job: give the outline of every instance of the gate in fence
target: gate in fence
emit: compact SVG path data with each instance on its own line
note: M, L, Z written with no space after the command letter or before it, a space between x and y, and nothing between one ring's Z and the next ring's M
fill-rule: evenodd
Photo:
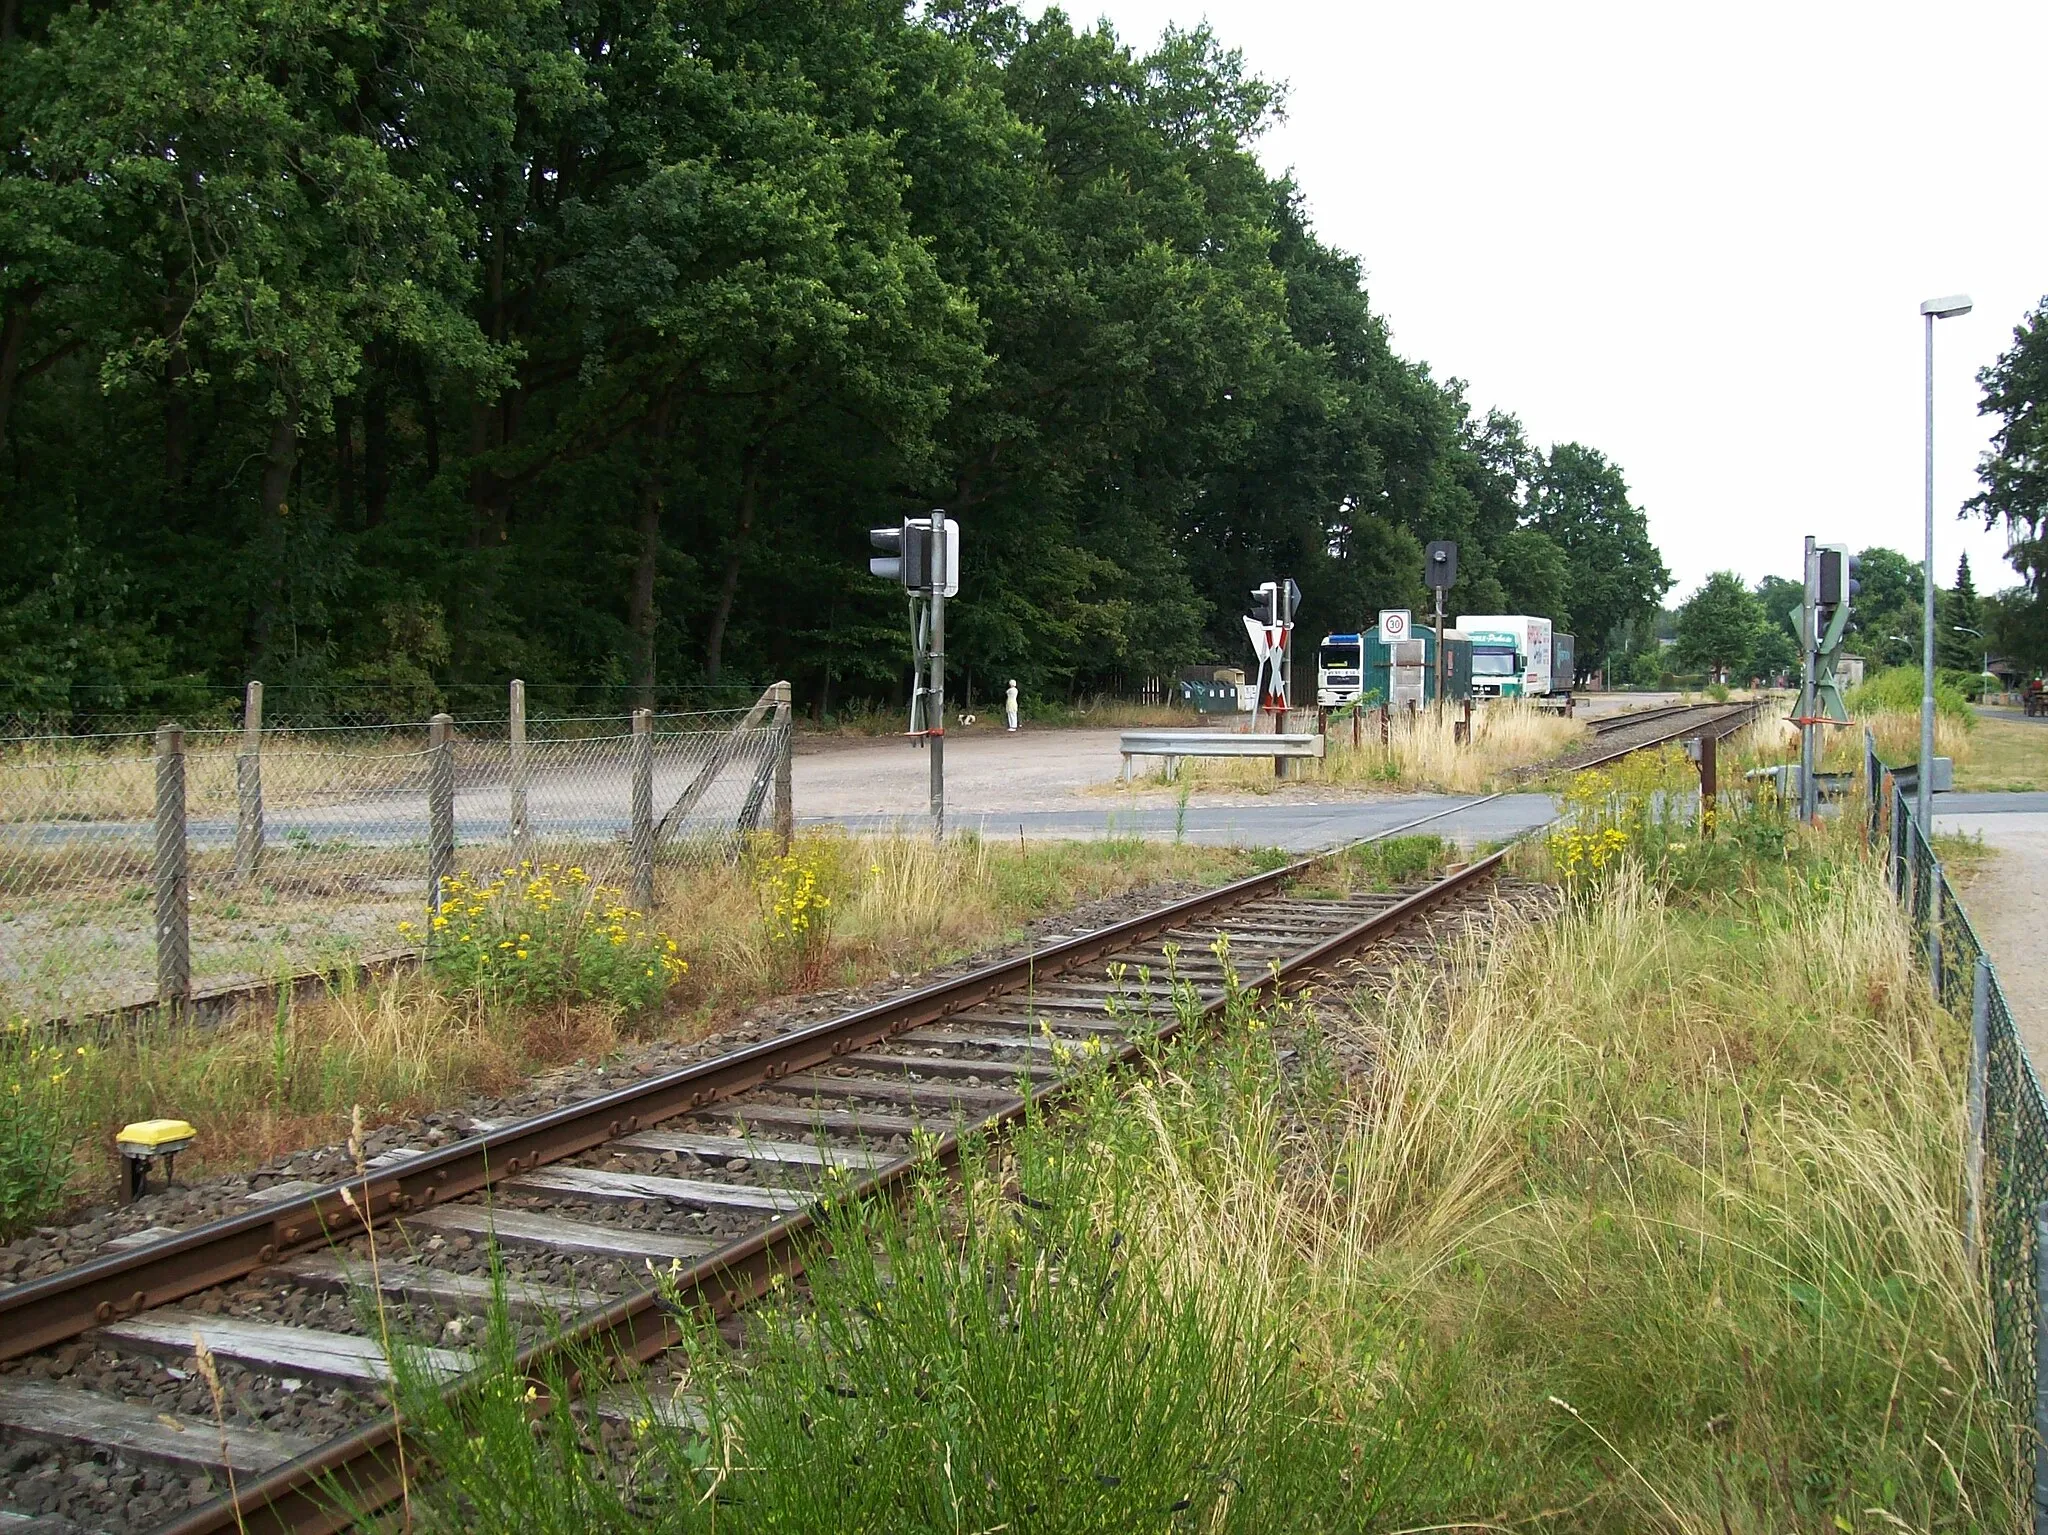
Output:
M2037 1535L2048 1535L2048 1101L2019 1034L1994 967L1936 855L1928 831L1916 822L1910 781L1884 766L1865 732L1870 844L1885 846L1887 882L1908 915L1937 1001L1960 1016L1967 1010L1972 1032L1967 1095L1965 1242L1972 1262L1981 1266L1990 1306L1996 1376L2002 1391L2033 1422L2033 1524Z
M169 724L150 735L0 741L0 1019L40 1021L225 1003L300 978L393 961L418 951L397 930L434 904L450 875L530 866L573 868L643 912L656 904L656 869L730 859L763 825L786 849L792 826L790 690L776 683L747 710L578 722L574 736L525 717L523 686L513 682L504 721L459 722L444 714L417 725L266 732L260 684L251 684L241 731L191 732Z

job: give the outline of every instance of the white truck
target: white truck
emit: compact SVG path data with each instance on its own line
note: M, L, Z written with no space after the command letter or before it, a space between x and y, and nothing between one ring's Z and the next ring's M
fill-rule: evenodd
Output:
M1461 615L1457 620L1456 633L1468 641L1472 649L1472 690L1474 697L1523 697L1569 708L1572 685L1572 636L1554 636L1552 619L1529 615Z

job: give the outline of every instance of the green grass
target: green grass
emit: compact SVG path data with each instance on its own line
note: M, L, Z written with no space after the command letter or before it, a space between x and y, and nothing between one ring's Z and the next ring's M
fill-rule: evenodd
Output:
M449 1474L418 1483L413 1514L424 1529L762 1531L1542 1529L1572 1531L2017 1530L2024 1521L2014 1422L1985 1379L1986 1314L1958 1240L1961 1030L1930 1005L1879 873L1841 827L1765 834L1760 813L1731 817L1704 852L1697 831L1637 816L1626 857L1575 884L1555 922L1503 929L1383 994L1255 1011L1239 1003L1224 1024L1165 1051L1148 1074L1086 1077L1069 1113L970 1156L963 1187L926 1180L904 1211L836 1207L809 1294L764 1307L742 1360L700 1335L686 1377L711 1426L703 1435L646 1424L601 1455L567 1412L534 1427L509 1375L460 1415L415 1399L416 1444Z
M1979 714L1972 736L1972 752L1956 763L1956 787L1961 790L2026 792L2048 790L2048 725Z

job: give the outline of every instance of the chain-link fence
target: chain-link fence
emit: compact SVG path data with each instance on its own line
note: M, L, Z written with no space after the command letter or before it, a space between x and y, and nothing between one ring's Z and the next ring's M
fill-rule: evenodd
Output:
M517 690L508 717L464 723L443 714L421 724L300 730L265 728L253 689L245 729L0 740L0 1017L44 1020L204 1002L296 977L389 960L412 951L398 924L419 919L448 878L559 864L646 911L655 903L657 867L728 858L747 835L769 825L786 840L791 821L789 691L777 684L744 710L527 720Z
M2001 1388L2017 1409L2030 1415L2035 1429L2034 1529L2048 1535L2048 1098L2023 1044L1997 972L1914 811L1914 778L1886 768L1866 735L1869 838L1886 846L1888 883L1906 910L1937 1001L1972 1020L1966 1150L1966 1238L1974 1257L1980 1253L1991 1312L1995 1364Z

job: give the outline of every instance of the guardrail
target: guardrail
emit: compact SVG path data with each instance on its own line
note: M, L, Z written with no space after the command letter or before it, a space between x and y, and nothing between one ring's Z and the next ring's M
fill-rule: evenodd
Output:
M1120 744L1123 761L1122 779L1130 782L1134 757L1165 757L1169 781L1177 775L1178 760L1183 757L1307 758L1320 759L1325 755L1325 737L1319 733L1258 734L1189 729L1156 729L1123 731Z

